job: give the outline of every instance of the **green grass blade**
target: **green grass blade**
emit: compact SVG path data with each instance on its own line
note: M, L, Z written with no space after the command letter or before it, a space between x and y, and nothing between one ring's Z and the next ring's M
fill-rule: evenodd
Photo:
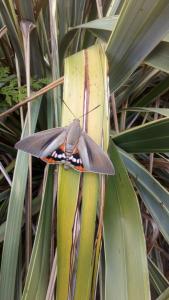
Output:
M39 196L37 196L37 197L33 199L32 206L32 215L34 215L38 213L40 209L40 207L41 201ZM0 241L1 243L4 239L6 225L6 221L0 225ZM22 227L24 226L25 220L24 215L22 218ZM8 197L9 199L9 189L8 191L7 189L6 194ZM4 196L5 198L5 194L4 192ZM1 201L1 197L0 199ZM7 199L6 201L8 201Z
M169 117L169 109L165 108L161 108L149 107L131 107L124 110L129 111L133 111L142 113L143 112L158 113L156 114L162 115L168 117Z
M137 101L135 101L134 106L147 106L151 103L158 97L159 97L166 92L169 88L169 76L168 76L158 84L147 94L143 97Z
M57 6L55 2L49 0L50 25L51 37L51 53L52 59L51 63L52 73L52 82L60 77L60 68L58 42L58 37L59 35L57 29L58 29L57 18ZM61 122L61 89L59 86L58 88L51 91L50 94L52 94L55 116L55 126L60 126Z
M151 66L167 73L169 73L169 47L168 42L161 42L148 56L145 60L144 62L149 65Z
M77 29L89 29L90 32L95 36L106 41L109 39L110 33L114 30L117 23L118 17L119 16L113 16L111 17L107 17L99 19L94 20L77 26L71 28L65 36L63 40L64 43L65 41L64 49L68 45L68 41L69 43L73 38L77 31Z
M156 299L159 300L168 300L169 298L169 287Z
M106 267L105 290L105 300L115 300L119 299L124 300L141 300L145 299L146 300L150 299L150 295L147 263L145 242L137 197L127 173L116 147L110 143L109 152L111 158L115 166L116 175L113 177L108 177L106 188L106 195L104 221L104 235L105 255Z
M153 287L159 295L166 290L167 287L169 287L169 283L167 279L168 278L165 278L161 271L158 268L150 258L148 258L148 264L150 277L150 281Z
M33 299L38 300L42 300L46 298L47 286L48 288L50 262L51 230L52 209L53 205L53 175L54 167L50 165L49 169L46 169L46 173L44 177L44 184L43 191L44 189L42 203L35 239L30 262L23 293L22 299L25 300Z
M16 275L15 290L14 300L20 300L22 296L22 289L23 285L22 276L23 275L22 270L22 259L23 261L22 256L23 256L22 245L22 240L21 238L20 245L18 255L18 259Z
M113 31L113 30L115 27L117 23L118 17L119 16L114 16L110 17L106 17L99 19L94 20L80 25L70 29L83 28L89 29L88 28L92 29L96 29L109 31Z
M169 130L168 132L169 124L169 118L165 118L150 122L146 124L135 127L124 132L119 134L113 138L114 142L123 149L128 152L134 153L138 153L167 152L169 151Z
M14 291L16 270L19 244L21 227L23 208L27 176L28 166L28 155L22 151L18 151L15 168L12 184L11 192L9 202L8 212L4 243L3 250L1 266L0 292L0 299L12 300L14 296ZM32 106L32 130L35 130L38 115L41 101L38 99ZM28 125L26 121L24 132L23 131L23 136L27 135L28 131Z
M168 217L169 211L169 193L151 174L143 167L131 156L122 150L120 148L119 151L124 162L130 174L134 177L136 186L137 186L139 192L141 197L149 211L152 216L158 225L161 232L167 241L169 241L169 221Z
M5 1L0 1L0 5L1 13L3 17L5 23L8 29L9 38L10 38L12 45L13 46L17 56L19 62L20 68L22 73L24 73L24 63L22 49L20 46L20 41L18 36L18 32L16 31L16 27L19 27L16 20L16 16L15 19L14 21L13 19L10 14L6 4ZM12 11L14 8L12 3L11 7L13 7ZM14 25L13 20L15 23Z
M154 48L157 45L168 30L169 26L169 20L168 16L169 12L169 5L168 1L155 0L147 0L139 1L131 0L129 1L125 1L115 30L112 34L108 43L107 52L109 60L110 66L110 87L111 91L118 89L129 77L141 62Z

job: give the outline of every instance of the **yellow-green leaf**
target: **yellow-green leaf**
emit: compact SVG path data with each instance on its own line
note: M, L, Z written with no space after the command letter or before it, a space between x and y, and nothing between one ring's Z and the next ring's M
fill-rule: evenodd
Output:
M58 258L57 295L57 299L61 300L67 299L69 292L70 280L72 280L72 275L74 260L77 260L77 272L75 288L75 299L86 300L89 296L91 287L92 271L92 262L94 251L94 240L99 183L99 175L95 174L83 174L83 180L80 181L80 175L73 170L65 170L60 167L59 176L59 183L57 215L57 236ZM108 142L108 110L107 87L107 59L101 46L97 45L70 57L65 60L64 93L64 100L76 117L78 117L100 105L97 109L86 115L86 128L89 135L99 144L101 144L103 135L103 144L106 149ZM79 199L79 185L82 181L82 201L81 224L77 224L81 226L78 258L74 256L74 247L78 248L75 243L74 232L76 232L77 211L79 212L80 206L77 200ZM74 118L71 113L65 105L63 105L63 110L62 125L68 125ZM82 117L80 126L84 125Z

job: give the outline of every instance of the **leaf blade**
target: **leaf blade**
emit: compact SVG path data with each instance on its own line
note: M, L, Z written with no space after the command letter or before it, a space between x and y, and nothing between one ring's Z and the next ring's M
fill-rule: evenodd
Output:
M106 268L106 287L105 285L106 295L105 299L125 299L134 300L137 294L137 299L150 299L150 294L149 285L145 242L139 208L136 195L133 188L121 159L115 146L110 142L109 152L110 156L114 163L116 172L116 176L108 178L106 190L105 212L104 217L104 238L105 246ZM131 250L131 244L133 248ZM137 267L137 273L135 271Z

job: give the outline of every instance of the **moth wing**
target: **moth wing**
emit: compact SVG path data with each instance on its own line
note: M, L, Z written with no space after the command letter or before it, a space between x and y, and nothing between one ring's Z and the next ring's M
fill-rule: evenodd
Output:
M31 154L32 155L39 158L48 156L51 152L57 149L60 145L64 143L66 135L67 129L66 131L66 127L62 127L58 128L54 128L39 132L25 138L16 143L15 146L16 149L19 149Z
M112 163L110 159L107 154L103 151L101 147L94 142L85 132L82 132L81 136L80 136L78 145L77 146L84 167L86 171L110 175L114 175L115 171Z

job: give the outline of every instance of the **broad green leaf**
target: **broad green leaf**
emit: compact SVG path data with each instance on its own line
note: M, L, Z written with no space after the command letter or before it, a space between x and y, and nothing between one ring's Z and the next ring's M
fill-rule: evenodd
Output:
M54 167L50 165L49 169L46 167L46 173L44 177L44 181L42 203L41 210L40 212L37 229L33 248L30 262L23 293L22 299L27 300L31 299L40 300L46 299L46 295L49 278L50 265L50 261L51 231L52 215L53 199L53 184L54 186L53 175Z
M150 299L150 295L147 264L145 243L140 212L137 197L122 161L115 146L111 141L109 148L109 154L114 164L116 173L115 177L109 176L107 180L104 219L104 242L106 270L105 285L105 299L108 300L118 300L116 299L125 300L136 300Z
M169 207L169 193L151 174L138 162L130 155L126 152L119 148L119 152L129 173L131 174L134 179L135 184L145 205L156 222L161 232L167 241L169 241L169 221L168 217Z
M106 149L108 133L107 120L108 119L107 112L107 60L101 47L97 45L70 57L65 60L64 100L76 117L83 115L86 104L86 98L88 105L87 110L89 111L94 108L99 104L98 108L87 115L87 127L88 133L99 145L101 141L102 127L104 131L104 144ZM68 295L69 287L71 280L73 280L72 276L74 256L75 247L77 247L74 240L74 236L77 229L78 215L77 215L79 208L78 202L80 175L72 170L66 171L60 167L59 178L59 182L57 220L58 269L57 284L57 297L60 299L67 299ZM87 299L90 293L91 288L93 252L97 202L98 198L98 175L94 174L84 174L83 178L82 201L82 209L79 252L77 262L77 272L75 292L75 299ZM68 125L74 118L64 104L63 109L63 125ZM85 225L90 223L90 228ZM83 96L86 92L86 97Z
M110 69L110 88L112 92L117 89L128 79L131 74L138 66L141 62L154 48L161 40L168 30L169 26L169 20L168 16L169 12L169 5L168 1L152 0L144 0L140 1L130 0L124 3L115 31L111 35L107 48L107 53L109 61Z
M75 300L85 300L90 298L91 288L91 284L96 286L96 282L92 282L93 269L96 263L95 267L98 271L98 265L99 261L97 257L94 261L94 255L100 255L95 253L99 240L94 240L95 236L96 215L98 199L99 199L99 192L101 189L101 185L99 188L99 179L97 174L84 174L82 196L82 218L80 240L79 253L77 269L77 273L75 295ZM107 60L102 47L96 46L88 49L87 57L88 65L88 84L90 109L101 103L101 107L89 114L88 119L88 133L99 145L101 142L101 137L103 132L103 145L105 150L107 148L109 137L108 127L107 92Z
M161 42L146 58L144 62L149 65L153 67L159 69L157 70L163 71L167 73L169 73L169 46L168 42Z
M79 189L80 178L80 174L72 170L65 170L62 166L59 169L58 191L57 204L57 271L57 298L63 300L68 298L69 288L69 282L71 274L71 258L73 238L73 229L75 220L75 216L77 208L77 204ZM65 60L64 90L64 100L75 116L82 115L83 113L83 108L82 106L84 94L85 71L84 70L84 51L70 57ZM68 125L73 120L74 116L70 112L65 104L63 107L62 126Z
M136 153L142 153L147 152L145 153L158 152L168 152L169 150L169 130L168 132L169 124L169 118L164 118L156 121L153 121L146 124L135 127L119 134L114 137L113 138L114 142L123 149L129 152Z

